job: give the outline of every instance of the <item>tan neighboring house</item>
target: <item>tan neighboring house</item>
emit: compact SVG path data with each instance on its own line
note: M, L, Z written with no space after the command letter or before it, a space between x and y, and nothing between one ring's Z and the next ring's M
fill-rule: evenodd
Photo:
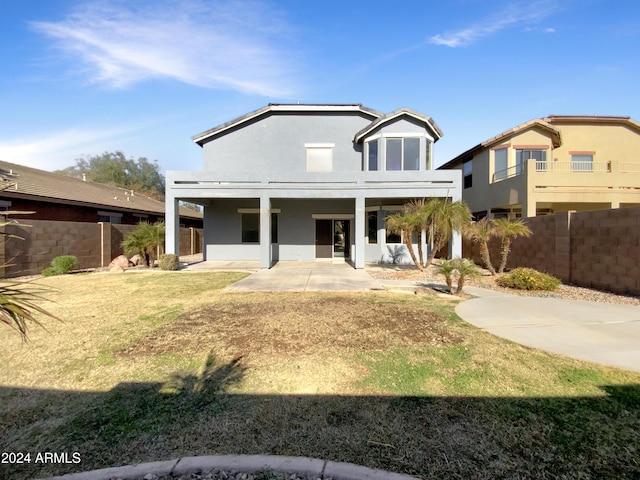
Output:
M461 169L463 173L463 198L477 218L520 217L528 217L570 211L585 211L634 206L640 206L640 123L628 117L600 116L550 116L545 118L535 119L508 130L475 146L443 165L438 169Z

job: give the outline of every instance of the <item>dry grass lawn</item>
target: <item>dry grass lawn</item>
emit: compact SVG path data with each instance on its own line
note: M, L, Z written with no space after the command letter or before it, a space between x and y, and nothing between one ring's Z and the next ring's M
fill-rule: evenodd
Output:
M640 374L587 364L514 345L473 328L456 318L452 303L430 296L376 293L233 293L220 290L243 276L238 273L135 272L122 275L94 274L54 277L37 281L52 288L46 307L65 322L45 321L48 332L32 328L28 344L5 328L0 377L0 444L5 452L80 452L81 465L0 465L0 478L18 479L189 455L236 453L299 455L349 462L432 478L640 478Z

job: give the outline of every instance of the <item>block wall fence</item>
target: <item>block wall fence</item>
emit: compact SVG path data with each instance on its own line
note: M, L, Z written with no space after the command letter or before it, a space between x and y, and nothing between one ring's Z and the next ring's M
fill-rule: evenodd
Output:
M13 236L0 241L0 265L9 265L0 269L0 277L12 277L39 274L50 265L52 259L61 255L75 255L78 259L78 269L94 268L107 266L113 258L123 253L121 243L127 234L135 229L136 225L119 225L108 223L95 223L41 220L21 220L26 226L7 225L0 230ZM190 228L180 228L180 255L190 255L202 252L203 238L202 229Z
M518 266L529 267L552 274L560 278L564 283L621 293L640 295L640 207L581 212L568 212L524 219L534 234L529 238L518 238L513 240L511 252L508 259L508 268L513 268ZM473 244L468 240L464 240L463 255L474 260L477 264L481 264L478 246ZM499 262L499 240L493 239L490 244L490 254L495 267Z

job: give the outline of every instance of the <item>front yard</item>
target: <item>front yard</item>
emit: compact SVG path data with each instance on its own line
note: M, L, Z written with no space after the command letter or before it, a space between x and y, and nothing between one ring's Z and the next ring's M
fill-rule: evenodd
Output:
M521 347L475 329L456 318L453 302L433 296L374 293L230 293L220 289L244 276L239 273L198 273L150 272L119 275L85 274L42 279L37 282L54 288L45 307L65 321L46 320L47 332L33 327L28 344L4 327L0 377L0 444L4 453L79 452L81 464L0 464L1 478L19 479L186 456L234 453L306 456L353 463L430 478L639 478L640 470L640 374L593 365Z

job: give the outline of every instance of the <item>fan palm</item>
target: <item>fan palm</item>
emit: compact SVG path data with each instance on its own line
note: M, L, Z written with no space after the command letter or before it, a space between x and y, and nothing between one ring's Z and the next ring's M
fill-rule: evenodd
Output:
M496 236L501 238L501 259L498 271L499 274L503 273L506 267L508 255L510 251L512 239L518 237L529 237L533 234L528 226L520 219L515 220L507 218L503 218L493 220Z
M485 217L478 221L470 224L464 229L464 234L474 242L478 244L480 249L480 255L483 265L492 275L496 276L496 271L492 264L488 244L489 240L496 235L495 227L492 221L489 220Z
M419 220L416 215L409 206L405 206L404 210L388 216L385 221L386 229L396 234L400 234L408 250L412 260L419 270L423 271L422 262L422 251L420 243L418 241L418 248L420 252L420 259L417 259L413 248L412 237L413 233L419 228Z
M153 265L153 260L154 251L157 258L162 253L165 237L165 226L164 222L149 223L145 221L139 223L134 231L129 233L121 244L124 250L127 255L133 255L137 254L143 257L147 266Z
M445 246L454 232L462 230L471 220L472 216L470 210L464 202L460 201L452 201L448 199L434 198L426 202L421 209L421 216L423 225L429 234L429 240L432 245L432 249L427 258L425 266L429 266L433 261L437 252Z

